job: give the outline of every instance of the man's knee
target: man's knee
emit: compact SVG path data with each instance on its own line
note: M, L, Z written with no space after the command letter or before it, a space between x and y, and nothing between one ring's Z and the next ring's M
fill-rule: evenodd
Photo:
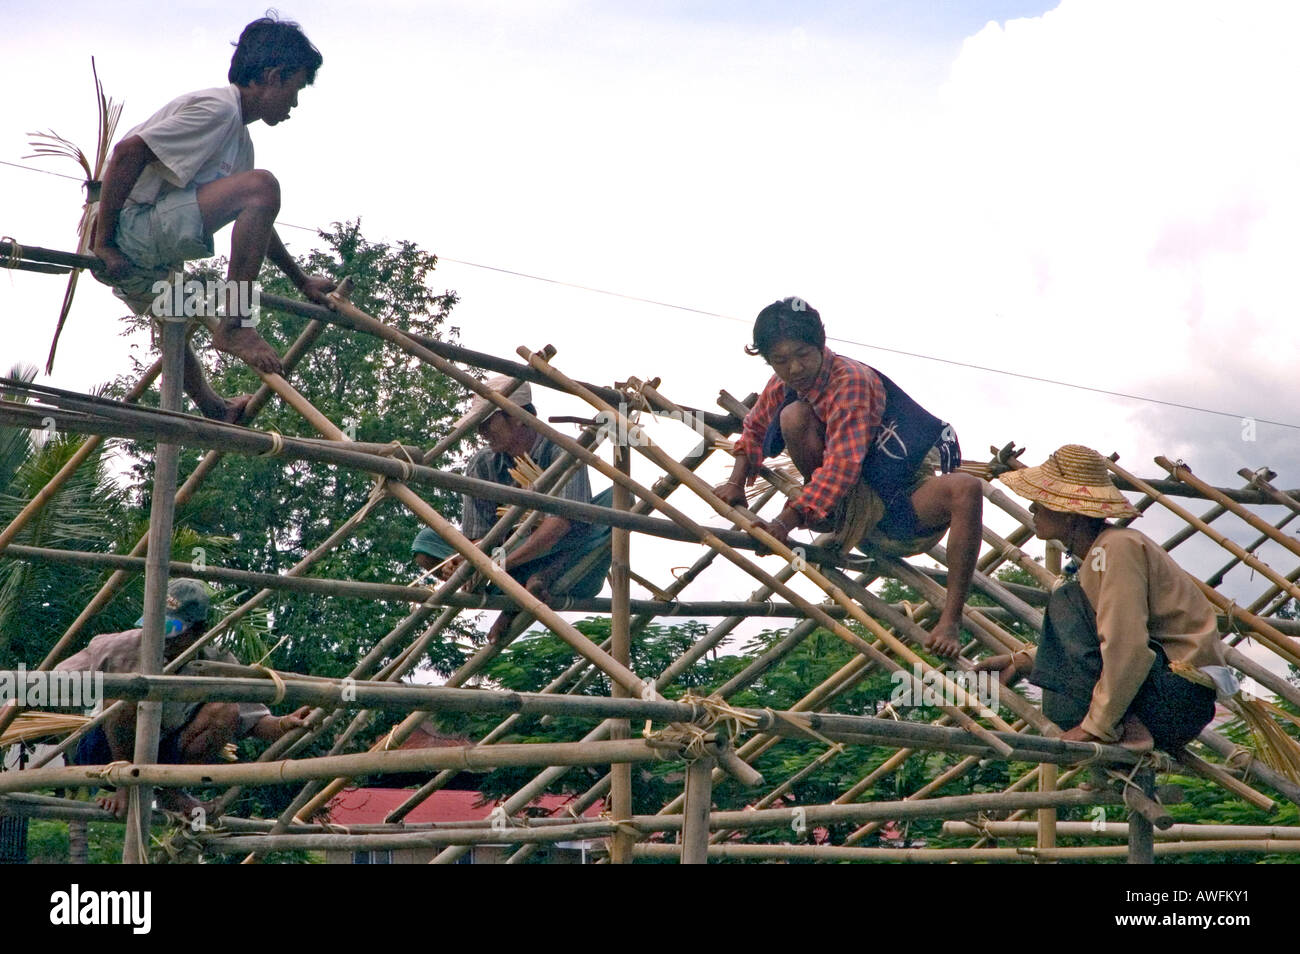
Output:
M820 447L823 425L817 418L810 404L803 401L795 401L782 409L779 417L782 434L788 446L811 447Z
M281 199L281 192L278 180L270 171L262 169L256 169L246 173L248 183L247 187L246 204L278 212Z
M980 480L973 475L957 471L942 476L948 496L950 510L953 514L962 513L978 515L982 512L982 489Z

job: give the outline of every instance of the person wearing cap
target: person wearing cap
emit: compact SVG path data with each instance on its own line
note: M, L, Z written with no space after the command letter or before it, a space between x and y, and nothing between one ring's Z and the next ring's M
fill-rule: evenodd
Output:
M546 514L520 543L496 562L537 597L546 601L556 580L608 536L608 527L585 524L553 514ZM466 467L466 476L508 486L520 486L518 461L527 456L541 473L565 455L563 450L523 422L497 408L479 421L478 433L488 445L472 456ZM426 528L417 535L412 545L413 560L426 572L441 564L440 575L447 579L462 560L451 546L432 530ZM464 495L461 532L477 544L497 522L497 503L468 494ZM582 503L593 503L587 467L580 464L562 486L552 490L550 495ZM488 387L535 417L530 386L525 382L506 394L514 378L498 375L487 382ZM582 598L596 595L602 587L610 563L608 554L564 594ZM501 612L487 636L491 643L500 642L517 612ZM491 407L489 399L477 394L457 427Z
M1043 690L1042 712L1063 729L1066 740L1116 743L1141 751L1155 746L1173 753L1197 735L1214 717L1216 692L1204 683L1229 681L1214 608L1192 579L1159 544L1138 531L1106 522L1111 518L1133 518L1140 514L1111 482L1104 458L1084 445L1064 445L1040 465L1007 472L999 478L1017 494L1030 500L1036 537L1060 541L1078 562L1077 579L1062 583L1050 595L1041 638L1037 649L990 657L977 664L978 669L999 670L1005 683L1025 674ZM1196 681L1182 674L1200 670L1211 678Z
M207 702L163 702L158 762L165 764L218 762L225 745L247 735L272 742L291 730L305 725L310 707L303 707L288 715L276 717L261 703ZM169 581L164 622L164 659L170 663L206 632L211 604L207 588L198 580L180 578ZM79 765L98 765L133 759L137 708L133 702L111 713L103 723L83 736L72 760ZM94 636L85 649L57 663L55 670L123 673L138 672L142 629ZM163 808L188 813L203 805L179 789L158 788L158 804ZM126 814L126 791L121 789L98 798L100 806L120 817ZM202 659L233 663L239 662L232 654L206 645L199 650ZM189 664L178 670L185 675Z
M774 519L759 523L783 544L797 527L834 533L841 546L866 545L898 557L927 551L948 534L948 579L946 604L926 641L927 648L946 657L959 653L962 610L969 589L982 534L982 495L979 479L956 471L961 463L960 447L952 426L925 410L891 380L873 368L829 350L819 312L800 298L787 298L763 308L755 321L749 354L762 356L775 372L746 418L734 447L735 463L731 477L713 491L728 504L744 505L746 485L758 475L762 462L786 450L806 483Z

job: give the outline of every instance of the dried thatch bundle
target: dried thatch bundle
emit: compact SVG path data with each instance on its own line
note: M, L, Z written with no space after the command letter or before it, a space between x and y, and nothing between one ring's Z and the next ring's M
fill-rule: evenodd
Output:
M67 157L78 163L86 178L84 185L86 197L78 227L78 254L87 254L91 245L94 221L98 206L100 181L107 161L109 148L119 121L123 105L106 97L92 56L92 74L94 78L98 115L97 129L98 133L93 166L78 145L52 131L29 133L33 138L30 144L36 152L23 158ZM71 306L81 269L73 269L70 274L46 366L46 374L51 373L58 341Z
M27 742L43 739L54 739L61 738L80 728L90 721L89 716L32 710L20 713L10 726L0 736L0 747L22 742Z

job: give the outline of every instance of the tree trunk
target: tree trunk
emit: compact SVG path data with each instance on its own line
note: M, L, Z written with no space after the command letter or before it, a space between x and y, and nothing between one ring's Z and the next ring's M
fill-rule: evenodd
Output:
M74 820L68 822L69 864L89 864L89 853L87 824L85 820Z

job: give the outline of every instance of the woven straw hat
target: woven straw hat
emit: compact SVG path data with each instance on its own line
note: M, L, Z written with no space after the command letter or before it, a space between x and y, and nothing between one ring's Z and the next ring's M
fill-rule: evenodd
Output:
M1139 513L1112 483L1103 458L1097 451L1082 445L1072 444L1059 448L1040 466L1011 471L1000 475L999 479L1018 495L1041 504L1053 510L1100 518L1137 517Z

